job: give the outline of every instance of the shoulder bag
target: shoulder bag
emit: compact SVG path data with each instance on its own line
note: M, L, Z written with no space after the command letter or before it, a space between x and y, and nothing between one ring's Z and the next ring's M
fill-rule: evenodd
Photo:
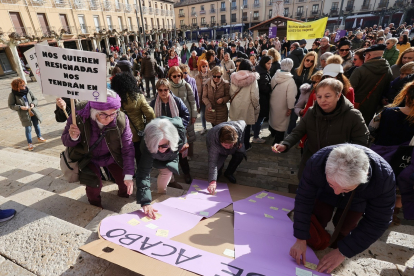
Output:
M382 76L373 88L367 95L360 103L355 102L354 105L355 108L358 109L359 109L362 104L367 100L376 89L386 74L383 74Z
M244 87L240 87L233 96L232 98L231 96L230 103L231 104L234 99L239 93L242 89Z
M79 162L83 161L85 157L89 158L89 154L97 147L102 140L106 134L106 131L102 132L99 137L95 143L90 147L88 152L84 155L83 155L81 159L77 161L74 161L69 158L69 147L66 147L65 151L63 151L60 155L60 167L65 179L70 183L76 182L79 181ZM81 139L80 136L79 139Z

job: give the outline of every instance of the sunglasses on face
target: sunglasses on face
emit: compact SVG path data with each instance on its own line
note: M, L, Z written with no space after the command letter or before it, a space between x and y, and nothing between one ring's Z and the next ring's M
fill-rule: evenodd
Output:
M341 49L338 51L343 52L347 51L346 52L350 51L350 49Z
M217 76L213 76L213 78L221 78L221 75Z
M98 114L98 115L100 119L105 119L110 118L112 119L116 117L117 113L118 112L115 112L111 114L101 113Z
M159 150L160 148L164 149L169 148L169 143L161 145L158 146Z
M176 78L181 78L181 75L171 75L171 78L175 79Z
M202 68L209 67L207 65L203 65L205 66L201 66Z
M307 62L314 63L314 60L306 59L305 61Z
M170 90L168 89L157 89L159 93L160 92L167 92Z
M385 44L389 45L391 43L388 42Z
M187 72L183 72L183 74L187 75L189 73Z

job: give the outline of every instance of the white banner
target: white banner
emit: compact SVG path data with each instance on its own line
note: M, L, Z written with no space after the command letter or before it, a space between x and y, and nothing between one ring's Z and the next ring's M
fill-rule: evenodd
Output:
M40 71L40 77L43 93L56 96L82 100L105 102L107 101L106 92L107 87L106 82L106 55L102 53L89 52L85 51L45 46L37 44L35 50Z

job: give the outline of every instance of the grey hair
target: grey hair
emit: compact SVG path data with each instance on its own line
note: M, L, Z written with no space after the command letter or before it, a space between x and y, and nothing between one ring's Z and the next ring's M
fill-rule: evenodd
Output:
M322 36L321 40L324 39L326 39L329 43L329 37L325 37L327 36L323 37Z
M398 39L396 38L390 38L386 40L386 42L390 41L394 44L392 45L396 45L398 43Z
M167 139L169 141L170 147L172 151L176 151L178 149L179 135L177 130L175 126L167 119L156 118L151 121L146 127L144 131L144 138L146 145L148 149L151 153L157 153L158 151L159 142L163 139Z
M342 90L343 90L343 86L342 82L336 79L332 78L327 78L318 83L317 87L316 88L316 95L319 90L319 89L324 87L328 87L333 90L336 94L337 95L341 94Z
M286 58L281 61L281 70L285 71L289 71L288 72L292 69L294 64L292 59L288 58Z
M262 55L264 52L266 56L268 54L268 50L266 49L265 49L263 50L262 51Z
M193 53L197 54L198 53L194 50L190 53L193 54Z
M326 52L320 56L320 60L325 60L326 61L329 57L333 55L334 54L330 52Z
M370 164L369 158L365 152L361 149L354 146L350 144L345 144L335 148L331 151L329 155L326 163L325 172L326 176L333 180L343 188L348 188L353 186L357 184L365 184L368 180L368 172Z

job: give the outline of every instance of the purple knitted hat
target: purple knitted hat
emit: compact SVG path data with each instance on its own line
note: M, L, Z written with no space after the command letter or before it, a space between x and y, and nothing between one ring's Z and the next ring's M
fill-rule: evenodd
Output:
M105 102L93 102L89 101L84 108L78 111L77 112L77 116L78 115L84 119L86 119L90 117L90 109L92 108L98 110L103 111L111 109L119 109L121 106L121 100L119 96L113 91L108 89L107 92L107 101Z

